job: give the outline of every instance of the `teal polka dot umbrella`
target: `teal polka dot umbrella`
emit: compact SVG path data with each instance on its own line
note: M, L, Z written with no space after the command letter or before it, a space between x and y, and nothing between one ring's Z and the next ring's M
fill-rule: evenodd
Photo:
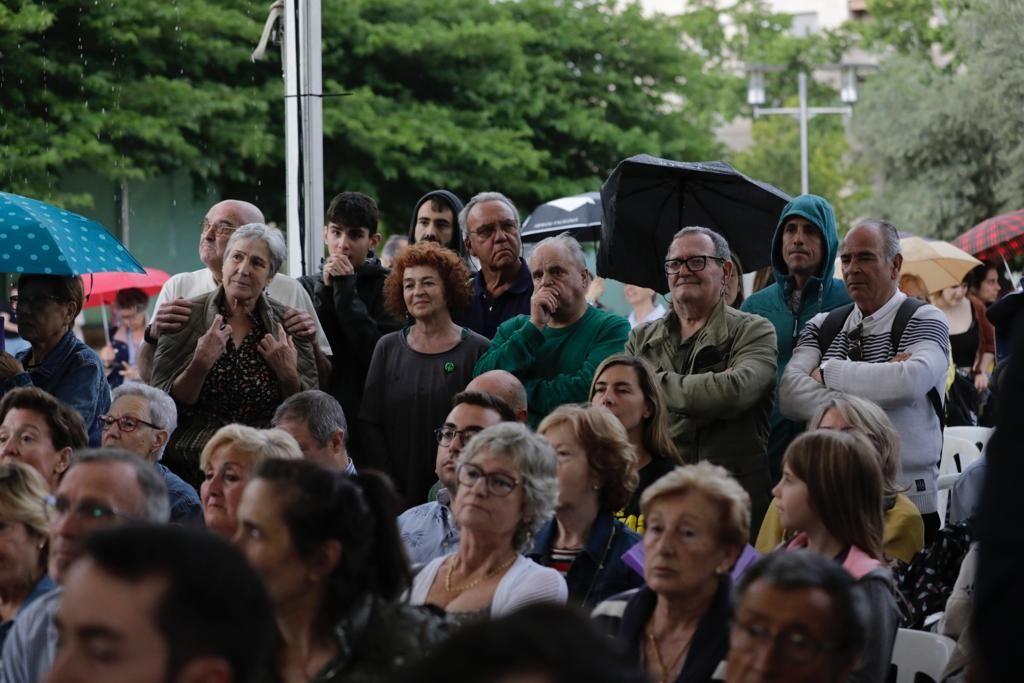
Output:
M99 223L51 205L18 195L0 192L0 273L28 273L62 275L78 275L102 272L145 272L140 263Z

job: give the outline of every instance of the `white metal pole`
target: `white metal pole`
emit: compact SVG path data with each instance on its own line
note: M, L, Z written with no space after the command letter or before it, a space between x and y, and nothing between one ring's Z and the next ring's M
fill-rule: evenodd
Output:
M305 242L302 246L306 256L306 273L297 270L291 271L291 275L317 273L323 253L322 231L324 214L323 159L321 28L321 0L299 0L299 24L301 53L300 78L302 95L301 118L303 147L302 152L304 195L303 213L305 229Z
M798 76L799 104L800 148L801 178L801 193L806 195L809 191L808 148L808 120L809 116L807 98L807 74L801 71Z
M295 3L291 0L284 1L283 16L284 35L281 49L284 71L286 130L286 192L287 208L286 217L288 256L288 272L294 276L302 273L301 254L303 246L299 235L300 197L298 180L299 174L299 150L298 92L299 84L297 57L295 47L297 39L297 20Z

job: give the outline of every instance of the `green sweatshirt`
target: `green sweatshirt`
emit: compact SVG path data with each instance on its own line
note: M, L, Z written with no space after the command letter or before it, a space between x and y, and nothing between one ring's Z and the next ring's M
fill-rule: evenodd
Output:
M524 385L527 393L530 426L534 429L547 414L560 405L587 401L590 384L597 366L607 357L622 351L630 332L626 318L589 307L577 323L567 327L539 330L531 323L528 315L520 315L500 325L487 353L480 358L475 367L474 375L497 369L505 370L517 376Z

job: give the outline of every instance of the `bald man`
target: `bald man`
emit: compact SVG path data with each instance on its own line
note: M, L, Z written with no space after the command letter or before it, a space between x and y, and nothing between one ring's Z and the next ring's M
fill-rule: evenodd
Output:
M474 391L490 395L498 398L505 402L514 412L516 421L526 424L528 416L527 394L524 386L514 374L504 370L492 370L481 374L470 381L466 387L465 392Z
M215 290L220 285L224 254L228 240L236 229L250 223L264 223L265 219L259 208L248 202L229 199L215 204L207 213L199 228L199 257L205 267L195 271L176 274L165 283L157 298L154 318L146 329L145 342L139 347L138 364L142 378L149 382L156 341L162 332L173 332L181 328L189 317L190 299ZM331 348L318 320L311 299L298 281L283 274L277 274L266 287L270 297L287 307L287 313L283 321L287 334L316 341L318 371L325 377L324 371L329 372Z

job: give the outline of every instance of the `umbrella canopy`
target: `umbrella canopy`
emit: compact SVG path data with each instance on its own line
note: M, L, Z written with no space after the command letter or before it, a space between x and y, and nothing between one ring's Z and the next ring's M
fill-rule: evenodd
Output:
M982 262L951 243L935 240L928 240L918 237L910 237L900 240L903 257L902 273L908 273L920 276L931 293L959 284L970 271Z
M601 197L599 192L588 192L550 201L538 206L522 225L522 237L524 241L537 241L546 237L568 231L580 241L591 241L600 239L600 228L602 221Z
M622 161L608 178L601 190L604 213L598 263L598 274L665 293L668 288L662 265L674 234L683 227L696 225L711 228L723 235L749 272L770 264L771 241L783 208L790 200L790 196L773 186L748 178L723 162L679 162L639 154Z
M78 275L103 272L144 272L143 266L99 223L40 201L0 191L0 272L63 275Z
M123 289L136 288L143 290L146 294L151 296L159 292L163 284L170 278L169 274L161 270L146 267L144 274L130 273L104 272L84 277L87 300L83 308L88 308L113 304L118 292Z
M1024 210L1019 210L1014 212L987 219L953 240L953 244L963 250L983 260L1007 259L1013 256L1024 254Z

